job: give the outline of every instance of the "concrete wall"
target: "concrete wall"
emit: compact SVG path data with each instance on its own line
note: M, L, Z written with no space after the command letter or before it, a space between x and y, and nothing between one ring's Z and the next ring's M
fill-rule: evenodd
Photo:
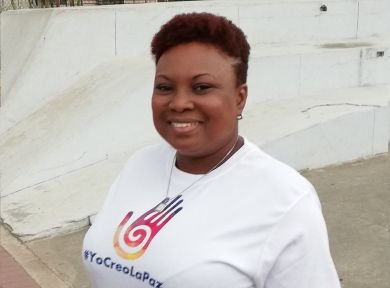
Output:
M390 126L390 111L387 107L390 93L390 54L389 50L390 28L390 1L370 0L350 0L328 1L328 12L320 12L321 2L311 0L257 1L209 1L53 9L11 11L1 14L2 98L0 125L1 218L26 240L84 226L89 223L89 216L96 213L112 180L131 153L145 145L159 140L152 124L150 106L154 65L149 53L149 42L159 26L177 13L193 11L206 11L226 16L243 28L252 47L249 76L249 98L242 124L242 131L271 154L299 169L318 167L370 156L386 151ZM376 54L384 51L383 57Z
M385 29L389 24L390 1L328 1L328 12L320 12L318 1L209 1L177 3L162 3L89 8L71 8L13 11L2 14L2 69L2 103L7 105L8 116L2 119L0 131L4 131L37 109L43 103L47 103L83 76L99 65L117 58L142 57L149 61L149 41L160 25L177 13L188 11L207 11L227 16L244 29L253 48L248 81L252 92L250 100L264 100L268 98L299 96L323 89L338 88L387 83L389 77L386 72L390 67L390 54L388 50L389 29ZM374 56L377 50L385 51L385 57L379 60ZM284 85L271 85L276 76ZM318 45L325 45L323 49L318 49Z

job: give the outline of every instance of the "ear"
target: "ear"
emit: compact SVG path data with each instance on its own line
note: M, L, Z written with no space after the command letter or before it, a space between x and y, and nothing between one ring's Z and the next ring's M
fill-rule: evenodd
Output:
M237 111L237 115L241 114L244 109L246 102L248 91L248 87L246 83L239 85L237 89L236 103Z

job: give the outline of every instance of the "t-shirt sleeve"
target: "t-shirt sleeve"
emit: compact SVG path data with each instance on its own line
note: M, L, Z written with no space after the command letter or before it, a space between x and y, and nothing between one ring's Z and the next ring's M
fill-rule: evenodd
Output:
M132 156L124 165L124 166L118 173L114 180L111 184L104 198L104 199L103 203L93 219L92 224L100 219L104 213L111 213L111 210L115 201L115 195L116 197L118 187L121 185L122 178L124 178L127 172L128 166L131 166L131 162L134 156Z
M320 205L315 190L306 193L297 201L293 205L283 216L273 230L264 248L261 258L259 272L256 278L257 287L272 288L340 288L340 283L329 249L329 244L325 221L323 218Z
M105 212L109 211L109 208L111 204L113 198L118 186L118 183L122 174L122 172L118 175L117 175L110 187L104 199L103 203L101 207L95 215L95 216L93 219L92 224L98 221L100 221L99 220Z

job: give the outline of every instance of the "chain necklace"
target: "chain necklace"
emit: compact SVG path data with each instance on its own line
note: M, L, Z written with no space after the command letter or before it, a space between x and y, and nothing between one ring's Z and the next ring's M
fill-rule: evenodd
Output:
M175 197L182 194L189 189L194 185L201 180L225 161L230 154L231 154L238 142L239 138L237 135L237 138L234 144L220 161L204 174L197 179L188 186L183 190L175 195L174 194ZM166 191L165 199L161 202L155 207L154 211L159 212L163 210L167 205L169 201L172 198L168 197L171 181L173 169L174 166L176 161L176 152L175 154L172 163L170 171L169 179Z

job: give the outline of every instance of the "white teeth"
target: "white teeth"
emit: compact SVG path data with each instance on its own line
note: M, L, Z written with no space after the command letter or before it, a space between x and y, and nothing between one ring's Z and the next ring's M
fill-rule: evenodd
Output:
M171 125L176 128L184 128L193 126L197 125L197 122L182 123L172 122Z

